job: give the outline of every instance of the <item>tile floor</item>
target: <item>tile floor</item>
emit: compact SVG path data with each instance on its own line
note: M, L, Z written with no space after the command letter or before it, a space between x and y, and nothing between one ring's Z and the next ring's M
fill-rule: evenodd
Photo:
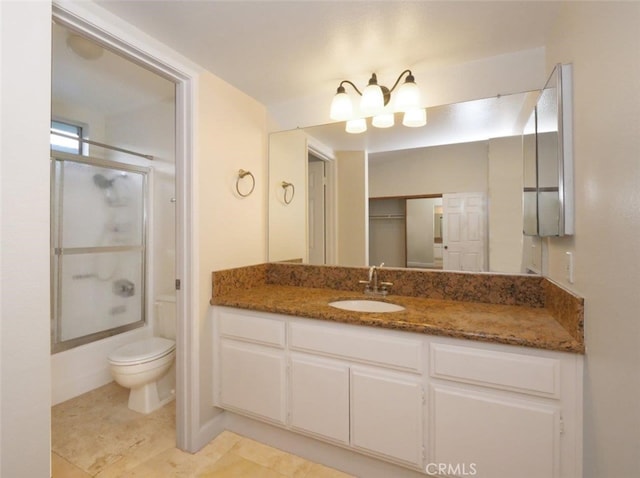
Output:
M185 453L175 448L175 406L173 402L159 410L148 415L139 414L127 409L128 390L112 383L60 404L52 408L52 466L54 478L119 477L146 477L153 478L176 477L222 477L277 478L287 477L306 478L349 478L347 474L303 459L230 432L225 431L196 454Z

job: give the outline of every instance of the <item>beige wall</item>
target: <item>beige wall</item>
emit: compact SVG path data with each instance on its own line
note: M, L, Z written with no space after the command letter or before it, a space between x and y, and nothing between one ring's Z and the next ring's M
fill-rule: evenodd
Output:
M574 109L574 147L576 198L576 230L575 237L549 240L549 275L585 297L586 364L584 422L584 475L591 478L637 476L640 469L640 281L640 33L640 3L603 2L599 3L567 2L554 34L548 44L547 69L549 73L556 62L573 63ZM564 257L566 250L575 253L575 284L568 284L564 271Z
M523 249L523 212L522 205L523 172L522 141L520 136L492 139L489 142L488 166L489 236L489 270L511 273L517 273L524 272L522 263Z
M269 159L268 200L269 216L268 257L270 261L278 261L300 259L308 263L307 214L308 205L307 192L307 163L308 152L306 135L301 129L269 135ZM291 202L287 205L284 200L284 191L280 184L284 181L291 183L295 186L295 195L289 187L286 198Z
M457 192L487 192L487 141L475 142L372 154L369 169L369 197L405 196Z
M337 241L337 252L338 264L345 266L368 266L368 217L367 156L366 152L358 151L342 151L336 153L337 175L338 222Z
M197 102L198 106L196 155L197 199L197 233L199 245L196 255L199 271L200 378L200 422L201 426L216 413L212 407L211 362L208 328L211 292L211 271L260 263L266 261L266 224L265 189L267 172L266 149L266 110L261 104L209 73L204 73L199 77ZM255 191L247 198L239 198L235 190L235 183L239 168L251 171L256 179Z

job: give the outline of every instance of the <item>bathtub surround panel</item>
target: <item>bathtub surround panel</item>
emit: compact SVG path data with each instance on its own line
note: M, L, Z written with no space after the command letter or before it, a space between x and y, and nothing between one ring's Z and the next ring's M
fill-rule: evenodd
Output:
M404 306L406 310L392 313L360 313L341 310L328 306L329 301L363 298L363 286L357 283L367 276L368 268L357 268L270 263L236 269L214 272L212 304L333 321L410 331L428 334L580 353L585 352L581 329L583 311L581 298L576 297L553 284L545 289L545 278L530 276L501 276L495 275L385 269L381 271L381 280L394 282L391 292L384 300Z

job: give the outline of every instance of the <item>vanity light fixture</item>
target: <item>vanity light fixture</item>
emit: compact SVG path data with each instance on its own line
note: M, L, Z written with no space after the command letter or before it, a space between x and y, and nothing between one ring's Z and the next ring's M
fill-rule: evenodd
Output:
M348 80L341 81L331 104L330 118L337 121L346 121L346 131L350 133L360 133L366 131L366 122L365 117L372 116L372 126L379 128L387 128L394 125L394 112L404 112L403 125L410 127L418 127L426 125L426 109L421 105L420 92L411 71L407 69L400 74L391 89L377 83L377 74L373 73L366 88L361 92L354 83ZM349 84L361 97L359 108L359 115L354 113L354 106L343 84ZM392 93L397 87L404 75L406 75L405 80L397 90L392 107L389 105Z

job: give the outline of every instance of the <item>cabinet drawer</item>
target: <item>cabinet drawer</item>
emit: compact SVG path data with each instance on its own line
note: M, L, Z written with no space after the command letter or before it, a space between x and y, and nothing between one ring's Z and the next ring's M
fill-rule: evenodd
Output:
M220 311L219 316L219 332L222 336L251 342L284 348L285 344L285 322L279 320L253 316L248 314L238 313L227 311Z
M379 334L369 331L362 331L346 330L342 328L317 326L298 323L290 323L290 347L294 350L319 353L336 357L343 358L399 369L415 372L422 372L422 341L406 339Z
M440 344L432 344L430 356L430 373L432 377L478 384L495 388L507 389L532 394L558 398L560 394L559 382L560 374L560 362L556 359L519 354L478 349L470 347L462 347Z

